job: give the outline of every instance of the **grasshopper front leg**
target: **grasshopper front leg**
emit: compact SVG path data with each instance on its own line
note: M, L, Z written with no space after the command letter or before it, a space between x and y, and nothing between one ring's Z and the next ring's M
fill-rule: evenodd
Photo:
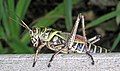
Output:
M43 43L42 45L38 46L38 47L35 54L33 63L32 67L34 67L37 61L37 58L38 54L42 48L47 44Z

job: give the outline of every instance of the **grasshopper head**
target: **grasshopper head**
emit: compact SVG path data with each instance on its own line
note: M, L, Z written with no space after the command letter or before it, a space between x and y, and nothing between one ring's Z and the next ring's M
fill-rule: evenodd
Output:
M34 47L38 47L38 46L40 43L39 30L40 32L39 28L31 28L33 29L29 30L30 38L31 36L31 41Z
M39 29L34 27L35 28L33 28L30 30L29 31L30 36L33 37L39 34Z
M28 30L31 38L31 41L34 47L38 47L38 46L40 43L41 42L39 36L39 31L41 31L37 28L32 28L32 29L28 26L27 25L23 20L20 20L20 19L17 15L18 20L19 19L21 23L19 23L19 24ZM10 19L11 19L16 22L17 22L17 21L13 19L10 17Z

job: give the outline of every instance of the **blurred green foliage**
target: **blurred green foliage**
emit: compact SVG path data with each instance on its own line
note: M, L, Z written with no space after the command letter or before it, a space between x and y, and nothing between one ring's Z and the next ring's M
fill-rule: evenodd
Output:
M27 13L28 8L30 5L31 0L18 0L18 1L15 6L15 1L13 0L0 0L0 22L1 20L0 25L0 41L4 41L7 43L4 43L0 42L0 53L34 53L33 48L31 48L28 44L30 40L29 33L27 32L22 33L22 36L20 33L21 27L19 23L19 22L14 14L16 14L21 18L19 19L24 19L25 17L26 11ZM72 22L72 7L78 3L79 3L84 0L64 0L64 2L60 4L51 11L44 16L37 19L32 23L29 24L29 25L34 23L33 27L34 26L41 27L46 27L51 25L62 16L65 16L65 22L66 20L65 24L68 31L70 31L73 25ZM101 22L107 21L107 20L120 15L120 11L117 7L117 10L104 15L97 19L87 24L86 29L88 29L99 25L103 23ZM115 48L118 44L120 40L119 40L120 38L117 37L114 44L113 45L112 49L116 49ZM17 22L12 21L9 17L10 17L16 20ZM3 44L9 45L7 46L3 46Z
M16 20L15 15L12 15L16 13L21 19L24 18L25 14L27 10L31 0L19 0L15 8L15 5L14 0L0 0L0 12L1 10L0 15L1 15L0 18L1 23L0 26L0 33L1 31L0 36L0 40L2 41L6 41L1 44L7 45L9 46L3 47L0 43L0 52L2 53L6 52L4 53L33 53L33 49L28 47L27 44L25 44L19 40L21 39L20 36L20 25L18 23L20 22L15 23L17 22L11 21L9 17L10 17Z

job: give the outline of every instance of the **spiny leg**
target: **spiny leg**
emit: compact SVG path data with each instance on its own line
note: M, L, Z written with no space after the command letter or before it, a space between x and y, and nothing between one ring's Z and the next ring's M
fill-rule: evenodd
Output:
M89 39L88 40L89 43L93 44L99 41L101 37L101 35L97 35Z
M92 46L97 47L93 44L100 40L100 37L102 36L98 35L93 37L89 39L88 38L87 44L88 42L88 51L90 51ZM101 49L100 47L100 51L101 53Z
M52 55L51 59L49 60L48 67L51 67L51 63L56 55L60 53L62 49L63 51L64 47L62 47L62 48Z
M37 57L39 52L45 45L45 44L41 45L37 48L37 49L35 54L33 63L32 67L34 67L37 61Z
M83 15L81 16L82 20L82 28L83 36L85 39L85 48L86 54L90 57L92 61L91 64L94 65L94 60L92 56L89 52L88 50L87 52L87 46L88 48L87 44L87 40L85 30L85 25L84 20L84 16Z
M68 48L68 53L71 47L72 49L72 46L74 42L77 30L81 16L81 14L79 14L76 21L71 33L69 37L66 41L66 43L64 47L63 47L58 51L54 54L52 56L49 62L48 67L52 66L50 65L54 57L59 53L60 53L61 50L65 48Z
M66 48L68 48L68 54L70 52L70 48L71 49L74 42L77 31L78 27L81 17L81 12L78 16L74 26L72 30L68 39L67 38Z
M90 55L91 60L92 60L91 64L94 65L94 60L91 54L87 51L86 53L89 57Z

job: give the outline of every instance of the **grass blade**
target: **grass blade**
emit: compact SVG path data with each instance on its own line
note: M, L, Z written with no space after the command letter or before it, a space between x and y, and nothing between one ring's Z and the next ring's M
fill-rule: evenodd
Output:
M119 25L120 23L120 15L117 15L116 20L117 25ZM116 10L120 10L120 0L119 3L117 5Z
M2 18L2 6L3 0L0 0L0 21Z
M28 47L28 46L22 43L18 40L13 40L15 41L12 40L8 40L11 42L8 42L8 43L13 50L13 53L19 54L23 53L21 54L26 53L33 53L33 49Z
M72 31L71 30L73 26L72 21L72 0L64 0L64 5L65 9L64 7L65 17L65 24L68 31Z
M111 52L112 51L116 48L116 47L120 41L120 33L119 33L112 46Z
M6 12L8 12L6 3L4 2L3 1L1 9L2 13L2 20L3 26L5 30L6 36L9 37L10 33L10 28L8 22L9 24L8 19L8 13Z
M7 1L8 9L9 11L14 11L14 0L9 0ZM10 12L10 13L11 13L12 12Z
M111 12L107 14L106 14L103 16L91 22L86 25L86 29L94 27L98 25L102 24L102 22L103 22L117 16L118 15L120 15L120 10L116 10L116 11Z
M18 16L22 19L24 18L26 12L31 1L32 0L19 0L17 4L16 9L15 11Z
M6 39L6 36L4 32L3 27L0 26L0 39Z
M34 20L35 25L33 26L42 27L46 27L51 25L62 16L64 15L64 3L59 4L54 10L53 10L47 14L43 17L41 18L42 17L38 18L35 22ZM21 41L25 43L28 43L28 38L29 40L28 33L27 33L22 37ZM73 1L72 4L77 4L79 0L72 0ZM80 0L81 1L83 0Z
M13 51L11 52L16 53L33 53L33 50L30 48L28 48L27 44L22 43L19 39L21 39L19 37L20 29L20 25L17 23L9 19L9 17L10 17L16 20L15 17L14 13L15 14L14 4L14 0L7 0L9 1L4 1L4 3L5 4L1 3L2 5L1 9L2 15L2 20L3 28L5 29L5 33L8 35L5 37L7 40L4 39ZM24 17L23 14L25 14L28 7L29 3L30 0L26 2L26 0L19 0L18 4L16 5L18 6L22 3L23 4L22 7L15 7L17 8L16 11L20 16L21 14L20 18L21 16ZM0 36L1 36L5 35L1 33ZM0 29L2 32L2 28L0 28ZM23 3L24 2L26 3Z
M46 27L51 25L55 23L54 22L60 18L62 16L64 16L64 3L59 4L54 10L53 10L47 14L43 17L38 19L38 20L35 21L35 26L40 27ZM72 4L77 4L79 0L72 0Z
M1 44L1 41L0 43L0 54L4 53L4 50Z
M19 26L15 23L10 20L9 19L9 24L11 36L12 40L14 37L14 39L18 39L19 37L18 38L19 34ZM9 17L7 18L11 17L14 18L16 17L12 14L16 13L14 11L14 0L9 0L7 1L8 11Z

